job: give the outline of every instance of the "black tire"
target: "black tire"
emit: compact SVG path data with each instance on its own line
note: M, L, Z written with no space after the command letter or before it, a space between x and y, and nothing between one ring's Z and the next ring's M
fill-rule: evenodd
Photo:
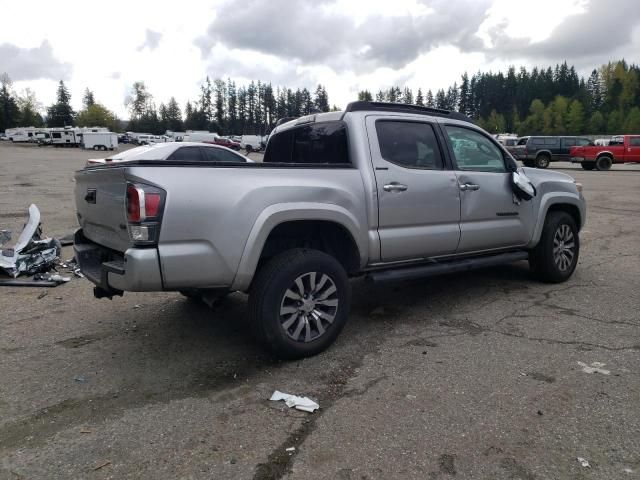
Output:
M98 151L99 150L99 146L98 145L94 145L93 149L94 151Z
M595 162L581 162L581 166L583 170L585 170L589 171L594 170L595 166Z
M602 155L596 160L595 165L596 169L599 171L606 171L610 169L612 165L613 161L613 160L610 156L606 155Z
M347 322L350 307L351 289L347 274L341 264L333 257L317 250L307 249L293 249L280 254L271 259L258 271L250 289L249 308L253 329L258 339L266 348L279 357L289 359L308 357L322 352L332 344ZM302 284L303 297L297 293L301 291L298 282ZM331 321L324 317L332 317Z
M530 160L523 160L522 162L525 167L529 167L531 168L535 167L535 165L534 161Z
M195 289L191 289L193 290L181 290L179 293L190 300L199 301L201 300L202 296L201 292Z
M576 222L568 213L559 211L552 211L547 215L539 243L530 253L529 260L530 267L535 276L546 283L558 283L563 282L570 278L578 263L580 243ZM556 254L554 249L559 247L563 249ZM570 238L564 233L570 231Z
M550 158L549 155L545 154L541 154L539 155L538 155L535 161L535 167L537 168L544 169L548 168L550 162Z
M253 152L253 147L251 145L247 145L246 147L246 151L248 155L249 154Z

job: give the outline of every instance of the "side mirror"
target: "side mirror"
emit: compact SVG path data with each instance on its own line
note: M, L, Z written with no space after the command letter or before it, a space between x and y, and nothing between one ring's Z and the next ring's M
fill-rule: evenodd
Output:
M536 194L536 189L528 178L522 173L516 172L512 172L512 187L516 195L523 200L529 200L533 198Z

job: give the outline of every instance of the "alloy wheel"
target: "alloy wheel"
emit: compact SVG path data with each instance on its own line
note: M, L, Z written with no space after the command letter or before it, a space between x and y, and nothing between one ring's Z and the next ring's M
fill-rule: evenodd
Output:
M570 267L573 261L575 254L575 242L573 233L569 225L565 224L561 224L557 229L554 235L553 242L553 257L556 265L560 271L567 271Z
M327 330L334 321L339 307L339 302L336 285L332 279L326 274L318 272L308 272L297 277L289 288L285 291L280 308L280 324L288 337L297 342L309 343L325 334Z

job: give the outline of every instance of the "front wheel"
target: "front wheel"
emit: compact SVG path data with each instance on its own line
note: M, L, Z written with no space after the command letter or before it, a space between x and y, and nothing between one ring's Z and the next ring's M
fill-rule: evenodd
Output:
M577 226L575 220L567 212L553 211L547 215L539 243L530 253L529 260L531 270L540 280L550 283L558 283L566 281L573 273L577 265L579 254L580 245Z
M535 163L536 168L544 169L548 168L550 161L550 157L547 155L542 154L544 155L540 155L536 158Z
M581 162L581 166L583 170L591 171L592 170L595 168L595 163L593 162Z
M251 145L247 145L246 147L246 151L248 155L249 154L253 152L253 147Z
M280 254L269 260L257 273L250 291L249 306L252 323L255 333L264 346L279 357L291 359L306 357L320 353L332 344L346 323L349 314L351 293L347 273L339 262L331 256L319 251L310 249L294 249Z
M605 155L600 157L596 160L595 167L596 167L598 171L605 171L610 169L612 165L612 158L608 156Z
M535 167L535 165L534 161L530 160L527 159L522 161L524 166L526 167L530 167L531 168Z

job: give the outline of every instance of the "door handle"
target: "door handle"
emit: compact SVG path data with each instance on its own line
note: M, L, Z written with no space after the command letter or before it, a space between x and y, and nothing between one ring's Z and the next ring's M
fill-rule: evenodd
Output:
M476 191L480 189L480 186L476 184L466 183L464 184L460 184L459 186L460 190L465 191Z
M408 186L403 184L395 183L397 182L392 182L392 183L384 185L383 190L387 192L402 192L407 190Z

